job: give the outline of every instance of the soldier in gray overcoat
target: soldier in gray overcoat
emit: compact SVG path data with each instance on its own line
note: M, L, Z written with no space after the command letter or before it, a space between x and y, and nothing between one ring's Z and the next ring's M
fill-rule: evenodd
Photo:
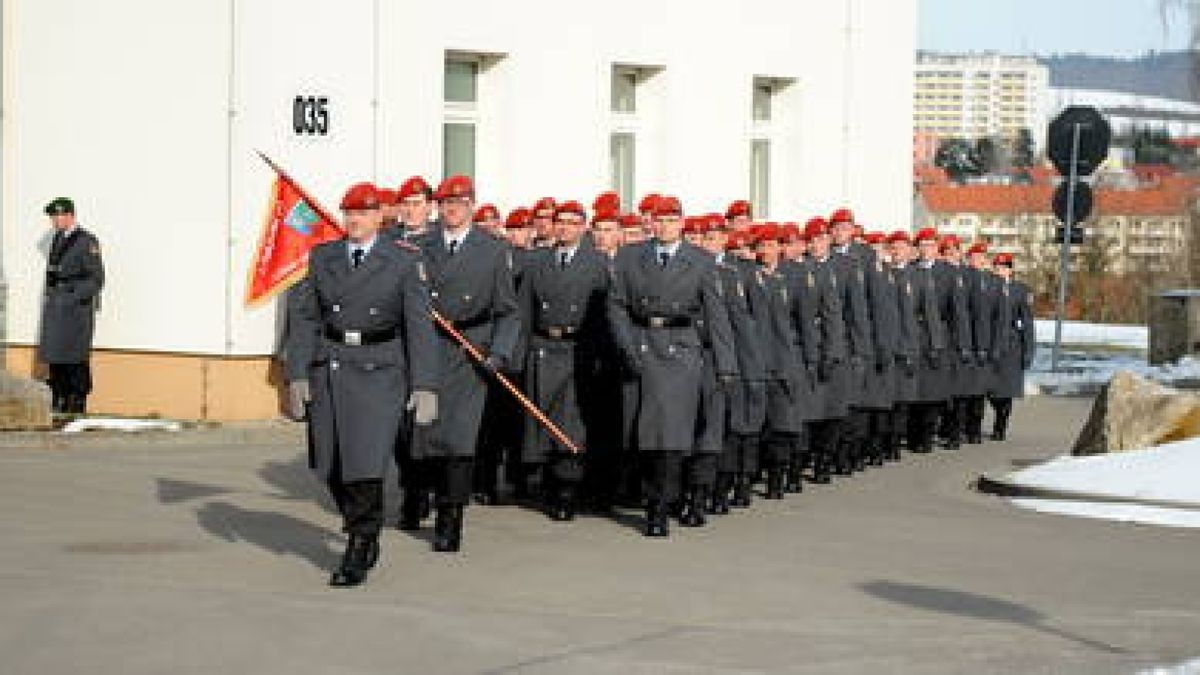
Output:
M891 455L892 415L896 399L898 374L896 358L899 353L900 322L897 298L897 281L893 269L888 260L884 233L873 232L866 235L866 242L872 247L873 257L866 265L867 298L871 316L873 356L867 365L867 388L862 403L867 419L867 433L862 445L865 461L875 465L882 465L886 456Z
M519 289L521 315L530 335L524 369L525 390L535 404L571 439L586 447L588 436L587 421L596 418L587 407L612 403L595 399L595 388L606 330L607 297L609 284L608 260L586 238L587 216L580 202L568 201L556 205L553 230L557 244L532 255ZM555 521L569 521L575 516L584 458L571 453L543 430L532 418L526 417L521 460L525 466L541 467L543 495L547 514Z
M934 268L943 288L941 310L947 329L949 355L945 362L943 383L945 402L939 431L947 449L957 450L961 445L968 396L974 391L978 370L969 302L969 273L962 261L961 242L956 235L946 235L941 242L942 258Z
M1036 349L1036 336L1032 312L1032 297L1026 285L1012 279L1013 257L1009 254L998 254L993 261L993 268L1001 280L999 293L995 307L994 334L991 346L995 374L989 394L995 416L992 435L993 440L1000 441L1006 439L1013 398L1022 398L1024 391L1024 373L1032 364Z
M865 466L865 446L870 429L869 406L874 383L873 368L876 358L874 339L873 319L869 302L867 273L873 264L873 251L854 239L856 228L853 216L849 209L839 209L832 214L829 224L833 238L833 268L843 294L842 303L850 346L848 365L848 401L850 410L843 423L839 436L839 472L846 475Z
M51 220L55 232L48 256L37 353L40 360L48 366L53 412L61 414L83 414L86 410L86 399L92 388L92 378L89 360L100 293L104 283L104 271L98 238L77 224L74 203L69 198L57 198L46 205L44 212Z
M636 440L644 471L643 489L647 500L646 536L667 537L667 505L679 497L681 461L694 450L705 364L698 322L702 320L710 334L717 376L723 387L732 382L737 371L731 332L714 259L697 247L682 241L682 208L675 197L663 197L655 202L653 214L654 238L618 251L608 312L617 343L631 371L636 374L639 387Z
M822 336L817 371L818 404L814 419L808 426L815 482L827 484L832 471L848 472L848 461L840 438L845 420L850 411L851 374L849 364L853 341L850 335L853 322L847 320L847 312L843 306L846 296L838 259L834 258L831 251L832 239L828 222L823 218L817 217L809 220L805 227L804 234L809 243L809 259L819 297L828 299L818 305L818 319L822 326Z
M947 276L938 271L939 242L936 230L927 228L919 231L914 238L918 248L919 258L909 265L909 278L913 291L913 306L919 331L918 340L920 355L916 370L918 385L915 400L909 404L908 437L910 449L915 452L927 453L932 451L934 435L938 417L947 402L946 373L949 358L948 315L942 309L951 302L949 298L951 291L947 284Z
M512 365L520 336L521 326L508 245L472 226L475 189L469 177L460 175L446 178L435 193L442 220L420 241L428 269L433 307L485 356L483 364L476 363L454 337L439 327L441 381L438 395L445 413L433 431L426 453L437 502L433 548L439 552L455 552L461 548L463 516L473 483L473 464L490 376Z
M975 377L965 401L963 417L963 438L967 444L978 444L982 442L982 427L987 395L991 387L995 372L991 357L996 305L1000 290L1000 280L990 269L986 243L978 242L968 248L966 262L967 284L967 298L972 333L975 362Z
M918 394L918 368L921 358L922 327L917 320L913 280L914 257L915 252L911 244L911 235L905 231L895 231L888 237L890 256L896 282L898 327L897 336L896 379L896 402L893 409L889 435L885 440L885 453L892 461L900 458L899 446L901 438L907 436L909 405L920 401Z
M341 202L348 238L316 246L311 253L307 277L289 293L286 353L291 415L308 419L311 465L326 482L341 513L349 540L342 563L329 582L336 587L361 584L378 555L378 538L383 518L383 476L398 438L406 406L414 411L415 424L429 425L436 416L437 344L428 313L429 298L421 261L414 248L378 236L382 220L376 190L369 182L352 186Z

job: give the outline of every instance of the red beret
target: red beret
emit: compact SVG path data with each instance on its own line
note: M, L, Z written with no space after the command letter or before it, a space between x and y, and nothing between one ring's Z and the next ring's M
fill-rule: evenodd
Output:
M706 233L708 229L707 224L707 219L703 217L695 216L685 218L683 230L684 234L702 234Z
M638 205L638 212L641 214L653 213L656 204L661 197L658 193L649 193L642 198Z
M474 195L474 187L470 177L463 175L456 175L447 178L440 184L435 194L435 198L439 200L454 198L462 198L473 199Z
M1006 253L997 253L993 259L993 265L1012 266L1014 259L1012 254Z
M516 229L528 227L530 223L531 213L529 209L522 207L518 207L510 212L507 217L505 223L505 228L510 229Z
M961 241L959 237L953 234L943 236L940 242L940 246L942 249L953 248L957 248L961 246Z
M979 241L972 244L969 248L967 252L969 254L986 254L988 250L988 246L987 242Z
M398 192L387 188L378 188L377 191L378 197L381 205L397 205L399 202Z
M830 225L844 222L847 223L851 223L855 221L854 216L851 210L847 208L839 208L833 212L829 218Z
M896 243L902 241L907 243L911 243L910 233L902 230L898 230L891 233L887 238L887 243Z
M620 223L622 228L642 228L642 222L639 215L632 213L628 213L620 216Z
M555 211L557 207L557 204L555 199L551 197L543 197L535 203L531 210L535 216L542 211Z
M683 216L683 210L680 202L675 196L661 196L654 201L652 215L656 217L671 216Z
M592 224L594 225L600 222L611 222L622 223L622 217L619 208L598 208L593 211Z
M913 240L918 243L926 241L937 241L938 234L935 228L923 228L916 233Z
M868 244L873 245L885 243L886 237L884 233L880 232L870 232L865 235L865 242Z
M340 209L344 211L357 210L374 210L380 208L380 201L377 189L374 185L368 182L362 182L354 185L347 190L340 203Z
M398 200L403 200L415 196L424 195L429 196L431 192L429 184L420 176L412 176L402 183L398 191Z
M491 203L480 206L476 211L473 218L474 222L480 222L490 220L499 219L500 215L498 209Z
M620 198L617 192L613 191L607 191L601 193L594 199L592 207L593 211L606 210L620 210Z
M865 229L862 225L855 223L853 226L853 236L857 237L861 237L864 235Z
M555 209L555 216L566 213L578 215L586 220L586 212L583 206L577 201L573 200L569 200L557 205Z
M781 239L786 242L790 242L806 240L797 223L791 222L788 223L784 223L780 228Z
M825 219L818 216L808 220L804 229L804 234L805 238L810 240L818 236L829 233L829 224Z
M750 233L753 237L754 243L761 243L769 241L781 241L783 233L778 224L771 222L767 222L755 226L751 228Z
M752 217L752 211L751 204L745 200L735 200L728 205L725 215L726 219L732 219L739 216Z
M727 224L725 219L720 213L712 213L702 217L706 220L707 230L712 231L724 230Z

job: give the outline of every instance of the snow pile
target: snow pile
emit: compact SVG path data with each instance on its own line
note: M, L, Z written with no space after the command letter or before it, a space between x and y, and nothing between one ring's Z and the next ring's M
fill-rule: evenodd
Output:
M1118 371L1124 370L1166 385L1178 385L1200 380L1200 359L1192 356L1186 356L1175 363L1158 366L1149 365L1142 356L1088 352L1065 350L1061 353L1058 372L1050 372L1051 355L1049 346L1040 346L1033 364L1026 376L1026 394L1078 395L1095 393Z
M1145 669L1138 671L1137 675L1196 675L1200 674L1200 659L1196 659L1172 666L1162 666Z
M1106 519L1182 527L1200 527L1200 481L1195 480L1200 473L1200 438L1193 438L1142 450L1085 457L1059 457L1049 462L1013 473L1007 479L1016 486L1063 492L1064 499L1039 499L1017 498L1011 500L1019 506L1039 511ZM1143 504L1112 502L1104 499L1142 500Z
M71 421L62 428L63 433L76 433L95 430L132 432L145 431L164 431L173 432L180 431L182 427L178 422L167 420L157 420L114 418L82 418Z
M1148 349L1149 335L1147 326L1131 325L1100 324L1074 321L1064 321L1062 339L1065 345L1100 345L1140 350ZM1037 343L1047 345L1052 344L1054 339L1055 320L1034 320Z

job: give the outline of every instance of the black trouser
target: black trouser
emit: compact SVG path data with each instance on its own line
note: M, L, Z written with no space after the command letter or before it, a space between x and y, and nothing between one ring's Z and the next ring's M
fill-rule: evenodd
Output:
M641 451L639 459L642 472L642 491L647 500L652 503L664 504L673 502L679 499L683 457L680 451Z
M893 428L893 410L887 409L873 409L866 412L866 422L867 432L863 442L865 446L867 454L873 456L882 456L890 453L895 443Z
M957 444L961 442L962 438L967 407L967 399L963 397L955 397L946 403L942 426L946 442L950 444Z
M832 418L812 421L808 425L809 449L817 473L826 473L835 461L838 453L839 439L843 418Z
M793 454L798 443L798 434L775 431L769 431L762 440L761 453L761 466L768 471L779 471L784 469L792 459Z
M759 470L759 454L760 436L753 434L749 435L732 433L727 436L723 452L720 457L718 464L718 469L721 474L735 475L740 474L749 476L756 474Z
M92 376L89 362L85 361L80 363L62 363L48 364L49 375L48 384L52 393L52 411L62 413L84 413L86 409L86 399L92 388Z
M906 403L896 403L891 412L891 419L890 423L891 431L891 438L894 445L898 447L902 443L911 448L911 440L907 438L908 434L908 417L910 404Z
M470 457L443 457L429 460L428 473L436 498L437 506L459 506L466 505L471 495L473 480L474 459Z
M334 459L327 485L343 519L343 531L348 534L377 539L382 528L384 499L382 479L365 479L353 481L344 481L342 477L340 454Z
M555 453L550 455L542 468L543 484L546 497L553 500L573 499L576 495L584 474L584 459L576 454L566 453Z
M478 494L497 494L499 485L499 472L502 466L506 468L506 478L515 484L517 465L520 461L521 440L524 428L524 415L515 398L495 380L490 380L488 386L484 410L481 421L474 472L474 492ZM520 374L507 374L512 381L521 382Z
M926 450L932 447L933 439L938 421L938 415L946 404L939 402L923 402L909 404L908 425L908 437L910 450Z
M719 455L707 453L696 453L687 458L683 462L682 468L684 485L688 490L703 489L710 490L715 486L717 473Z
M980 437L982 434L982 428L985 411L985 396L981 395L978 395L965 398L964 421L964 432L967 437Z
M1001 434L1006 433L1013 404L1013 399L1009 397L991 397L990 399L994 414L993 431Z

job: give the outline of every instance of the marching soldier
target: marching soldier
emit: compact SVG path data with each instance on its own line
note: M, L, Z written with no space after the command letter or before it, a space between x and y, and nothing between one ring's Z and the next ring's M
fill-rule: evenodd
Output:
M818 217L808 220L804 232L805 239L809 242L809 264L817 295L822 301L816 304L816 315L812 320L820 325L820 349L816 360L817 402L814 418L808 425L808 431L815 483L829 483L831 473L846 462L839 437L843 421L849 413L849 400L848 391L850 375L847 362L851 351L851 341L843 301L846 296L831 249L832 241L829 225L823 218Z
M50 218L54 232L47 263L38 346L38 358L48 366L53 412L61 414L85 414L86 400L92 388L92 377L89 360L100 293L104 283L104 269L97 237L78 225L72 200L60 197L45 205L44 213Z
M525 370L525 389L534 403L572 439L580 443L590 437L588 407L612 403L594 399L595 377L605 332L609 278L608 261L586 238L587 216L580 202L565 201L556 207L554 232L558 243L554 248L541 250L527 272L520 288L522 314L530 333ZM546 511L553 521L569 521L575 517L584 467L584 458L559 445L530 418L526 424L522 457L523 464L541 467L543 495Z
M939 242L936 230L928 228L919 231L914 238L917 244L919 258L909 266L909 281L913 289L912 300L918 331L917 342L919 346L920 359L917 369L917 389L915 399L909 406L908 432L909 446L913 452L927 453L932 451L934 434L938 416L947 398L946 376L949 340L948 336L950 312L945 309L951 302L946 276L938 271Z
M1001 253L993 258L993 270L1001 279L995 308L994 333L991 345L991 356L995 374L989 394L995 417L991 439L998 441L1006 439L1013 398L1022 398L1024 391L1024 371L1030 369L1036 349L1036 340L1032 311L1032 297L1026 285L1013 279L1013 256Z
M437 500L434 551L455 553L461 546L464 508L470 496L473 479L473 463L486 396L488 374L504 369L512 362L521 331L508 246L473 227L471 220L475 191L470 177L458 175L445 179L436 193L443 221L420 240L428 268L433 306L457 331L486 355L485 363L478 365L446 330L437 330L441 351L439 399L445 412L426 451L433 463L430 469Z
M290 293L287 359L291 416L308 420L311 465L325 481L340 511L349 540L342 561L329 580L332 586L354 586L363 582L379 555L378 539L383 519L383 476L398 437L406 407L412 411L416 425L428 425L437 417L437 344L428 312L429 299L422 262L413 248L378 236L383 221L377 191L369 182L351 186L341 202L348 238L315 247L311 253L308 276Z
M962 263L961 241L954 235L946 235L941 242L941 260L934 270L943 277L946 292L943 298L942 313L947 325L948 347L950 351L944 374L946 401L941 422L941 430L947 449L956 450L961 446L968 397L973 393L978 377L978 370L969 302L968 274Z
M889 235L887 242L890 261L893 267L897 293L897 314L898 320L896 368L896 399L889 428L890 436L884 445L891 448L889 459L896 460L900 459L899 438L907 436L909 406L919 401L918 367L921 361L922 326L918 323L913 280L913 263L914 253L909 233L898 230Z
M880 233L867 233L863 240L871 249L872 255L864 260L867 298L871 317L873 356L867 366L867 386L862 403L867 419L867 432L863 444L867 461L875 465L882 465L886 457L893 455L891 425L897 386L897 366L896 359L899 354L900 322L896 279L891 265L887 263L883 246L884 235Z
M408 241L416 241L429 230L430 220L434 207L433 190L421 176L412 176L402 183L397 192L399 219L394 226L384 231L385 236L394 239L402 239Z
M992 342L994 335L995 305L999 299L1000 279L990 271L986 243L977 241L968 249L966 263L963 268L967 281L966 292L975 359L974 376L968 396L964 397L963 423L965 443L978 444L982 442L982 427L987 395L994 375L994 368L991 362Z
M489 203L481 205L475 212L473 219L473 224L482 231L487 233L499 239L505 239L504 235L505 223L495 205Z
M388 232L395 228L400 227L400 201L398 191L385 188L378 188L377 193L380 201L382 217L382 232Z
M715 261L681 238L683 212L678 199L664 196L653 205L654 238L642 244L623 248L617 253L609 311L615 338L630 370L636 374L640 390L636 429L637 451L642 459L647 506L645 535L653 537L668 536L667 505L679 497L681 462L694 449L704 368L699 323L701 319L711 333L716 370L721 381L730 381L737 371L729 325L718 282Z
M873 264L871 251L854 238L858 231L852 212L843 208L834 212L828 222L833 239L833 270L843 294L842 303L850 349L849 355L847 400L850 409L840 431L838 472L847 475L864 467L863 447L868 436L870 420L869 413L873 384L871 376L876 358L871 310L868 300L866 272L869 265Z

